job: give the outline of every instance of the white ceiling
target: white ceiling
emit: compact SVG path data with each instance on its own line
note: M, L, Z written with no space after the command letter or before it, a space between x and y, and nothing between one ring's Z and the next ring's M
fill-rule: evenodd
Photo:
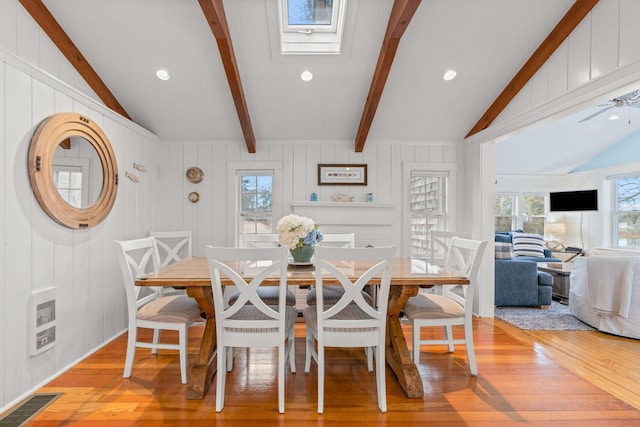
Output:
M571 0L423 0L401 41L369 135L369 140L461 141L575 1ZM244 141L215 40L197 0L44 0L45 4L134 121L158 135L163 140L236 140L244 146ZM276 0L224 0L224 7L259 153L262 140L341 140L353 145L392 5L392 0L349 0L344 54L337 56L283 56L278 53ZM576 126L576 118L567 118L570 128L559 121L549 126L552 136L533 130L497 144L499 173L510 173L506 159L543 154L552 171L566 171L582 160L578 154L594 154L630 131L631 125L612 131L604 116ZM158 67L170 70L171 80L164 82L154 77ZM459 72L455 80L446 83L441 75L451 67ZM298 77L304 69L312 70L315 79L306 84ZM575 161L559 160L566 151ZM607 124L604 136L593 137Z

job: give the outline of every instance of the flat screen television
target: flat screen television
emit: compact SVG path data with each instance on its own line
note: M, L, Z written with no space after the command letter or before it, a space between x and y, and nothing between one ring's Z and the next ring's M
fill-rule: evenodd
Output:
M584 191L550 192L550 211L598 211L598 205L597 190L582 190Z

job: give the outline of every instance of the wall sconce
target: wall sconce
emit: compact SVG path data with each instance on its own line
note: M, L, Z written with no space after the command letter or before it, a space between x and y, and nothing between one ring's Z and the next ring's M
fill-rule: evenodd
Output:
M130 173L127 171L125 174L125 176L135 183L139 183L140 181L140 177L137 176L137 175Z
M146 166L142 164L137 163L133 163L133 168L141 172L146 172Z

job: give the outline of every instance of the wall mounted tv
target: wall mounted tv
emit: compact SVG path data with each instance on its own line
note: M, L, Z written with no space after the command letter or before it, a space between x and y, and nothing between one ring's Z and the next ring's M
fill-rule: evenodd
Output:
M584 191L550 192L550 211L598 211L598 203L597 190L582 190Z

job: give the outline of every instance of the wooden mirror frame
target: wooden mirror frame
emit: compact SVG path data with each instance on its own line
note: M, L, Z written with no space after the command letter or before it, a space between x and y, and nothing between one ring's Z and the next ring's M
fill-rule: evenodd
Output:
M116 198L118 179L116 159L111 145L100 127L89 119L77 113L59 113L48 117L40 123L30 143L28 162L29 177L34 194L40 205L47 214L57 222L69 228L78 229L90 228L100 223L108 214L112 208ZM97 152L102 166L103 180L100 194L95 202L86 208L77 208L67 203L60 195L53 181L53 160L56 149L61 142L72 137L81 137L88 141Z

